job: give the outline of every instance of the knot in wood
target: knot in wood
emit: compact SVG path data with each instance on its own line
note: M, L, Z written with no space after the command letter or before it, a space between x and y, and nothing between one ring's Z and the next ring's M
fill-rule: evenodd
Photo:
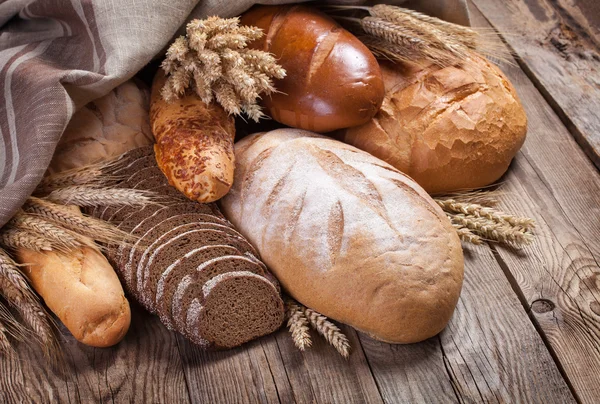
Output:
M540 314L549 312L555 309L555 304L551 301L547 299L536 299L531 305L531 309L535 312Z

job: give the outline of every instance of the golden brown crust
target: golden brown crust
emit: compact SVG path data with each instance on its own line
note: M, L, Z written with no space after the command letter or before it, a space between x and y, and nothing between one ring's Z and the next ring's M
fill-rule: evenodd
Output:
M71 119L60 140L48 169L51 174L79 167L112 159L132 149L153 144L153 137L150 128L148 113L150 97L149 90L146 85L137 80L129 80L116 88L106 95L89 103L75 113Z
M205 203L218 200L228 192L233 182L234 164L233 144L235 133L234 120L218 105L214 103L207 106L194 94L189 94L171 103L164 102L159 92L165 81L164 75L160 69L154 80L151 99L150 120L156 143L154 147L158 165L166 176L170 183L190 199Z
M78 341L90 346L99 347L107 347L117 344L127 333L131 318L130 308L119 280L113 269L106 259L99 251L87 247L71 252L67 255L50 252L40 253L23 249L16 252L20 263L27 264L26 273L33 287L42 297L49 308L64 324Z
M513 158L525 140L527 121L525 113L514 89L499 69L483 58L476 57L461 67L450 67L442 68L431 66L421 69L408 66L399 67L383 62L381 66L386 86L386 96L378 114L367 124L340 132L341 139L384 160L413 178L430 193L435 193L482 187L494 182L504 174Z
M256 247L264 261L291 295L300 302L331 318L348 324L378 339L394 343L412 343L431 337L443 329L449 320L457 303L463 279L463 257L460 242L448 219L427 193L412 180L384 162L351 146L306 131L283 129L246 138L236 144L237 171L235 184L231 191L222 201L222 207L227 217Z
M274 83L278 92L264 99L263 103L271 116L276 120L289 126L320 132L327 132L338 129L363 124L375 115L383 100L384 90L380 69L376 60L368 49L354 36L325 14L303 6L257 6L243 15L240 23L246 25L253 25L263 29L266 35L251 46L274 54L287 73L285 78Z

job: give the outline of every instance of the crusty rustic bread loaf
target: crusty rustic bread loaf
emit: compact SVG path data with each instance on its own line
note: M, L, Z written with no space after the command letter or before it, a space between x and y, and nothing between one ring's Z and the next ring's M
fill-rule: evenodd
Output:
M207 106L195 93L188 93L181 98L170 103L166 102L161 95L161 90L167 80L161 68L156 74L152 87L150 117L152 131L156 139L155 152L157 163L171 185L192 200L204 203L216 201L228 192L233 180L234 164L233 144L235 136L235 126L233 117L228 115L220 105L214 102Z
M116 344L124 337L129 328L131 315L129 303L124 295L122 287L113 269L101 252L88 247L72 251L67 255L54 252L38 252L22 249L16 251L20 262L26 264L26 274L35 290L41 295L45 303L62 322L77 340L87 345L98 347L108 347Z
M335 140L299 130L283 129L247 137L236 144L236 177L234 186L221 205L227 217L252 243L288 293L305 305L327 316L348 324L378 339L393 343L410 343L420 341L439 333L449 321L459 297L463 278L463 256L460 242L448 219L427 193L412 180L386 163L358 149Z
M129 80L119 86L103 97L91 102L75 113L71 119L61 138L49 167L51 173L59 172L111 159L135 148L153 144L153 138L149 122L149 90L143 83L137 80Z
M204 347L229 348L276 330L282 324L284 311L277 282L268 272L265 265L258 259L255 249L233 227L223 216L216 205L191 202L178 193L162 198L161 205L148 206L143 209L97 209L94 214L116 223L122 229L140 237L132 248L123 246L112 249L109 253L110 260L117 269L129 293L148 310L158 315L166 326L181 333ZM157 176L145 159L152 150L135 150L122 157L128 168L119 172L124 177L117 185L156 190L168 184L163 174ZM231 272L239 274L231 277L217 277ZM175 296L175 291L181 287L181 296ZM204 287L210 283L210 291Z
M410 176L429 193L436 193L481 187L492 183L504 174L513 158L525 140L527 121L524 110L514 89L502 72L494 65L481 57L473 56L472 60L459 67L453 66L442 68L431 66L425 68L381 62L381 67L386 87L386 95L380 110L372 120L364 125L342 131L340 135L342 140L378 157Z

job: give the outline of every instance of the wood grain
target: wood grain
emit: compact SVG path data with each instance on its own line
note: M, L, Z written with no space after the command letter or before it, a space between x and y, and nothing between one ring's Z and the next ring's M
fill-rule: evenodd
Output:
M600 3L596 0L510 0L506 1L484 0L472 0L498 31L508 33L503 37L520 59L522 67L544 97L567 126L579 144L599 169L600 167L600 88Z
M40 351L26 343L17 344L17 359L0 357L0 402L28 402L43 403L66 402L70 403L109 402L172 402L183 403L190 402L182 366L174 334L167 331L157 318L148 314L139 307L132 306L132 325L125 339L114 348L100 349L85 346L79 343L62 326L64 361L57 367L52 367L47 364Z
M537 220L537 241L531 246L518 251L498 247L496 257L507 273L535 324L542 334L563 370L577 398L582 402L600 402L600 179L600 175L575 142L559 118L543 100L542 96L521 70L515 66L503 66L504 71L516 86L529 118L528 139L504 179L507 193L502 199L505 210L533 217ZM485 25L486 21L475 8L471 15L478 25Z
M530 320L489 248L484 246L465 248L465 280L457 308L448 326L440 335L422 343L404 346L393 346L375 341L361 335L366 354L386 402L529 402L562 403L575 402L573 397L546 347Z

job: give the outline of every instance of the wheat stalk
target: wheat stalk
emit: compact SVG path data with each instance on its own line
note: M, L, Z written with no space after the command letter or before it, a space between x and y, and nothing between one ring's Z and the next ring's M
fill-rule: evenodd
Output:
M455 24L422 14L412 10L389 5L380 4L372 7L366 6L339 6L327 5L322 7L329 13L359 10L365 11L370 15L362 18L352 18L337 14L331 15L337 20L344 24L347 28L359 36L377 57L384 57L393 61L413 61L424 60L443 67L456 64L468 63L473 50L498 60L510 61L510 54L493 31L488 32L484 29L474 29ZM385 43L377 43L372 40L364 41L367 37L383 39ZM414 56L413 60L407 60L407 54Z
M44 199L57 203L67 205L71 204L83 207L106 206L115 206L132 205L143 206L154 203L155 196L153 192L124 188L97 188L86 186L70 186L52 191Z
M58 344L53 331L53 324L47 312L45 311L40 302L16 264L6 252L0 249L0 292L9 304L15 308L32 331L32 336L40 342L47 357L55 358L59 351Z
M312 341L309 333L308 320L302 308L291 299L286 298L286 316L288 319L287 325L292 336L292 339L295 345L300 351L304 351L312 345Z
M303 307L303 310L312 327L318 331L344 358L348 358L350 351L350 345L347 338L338 327L321 314L309 308Z
M131 246L137 239L133 236L119 229L113 225L105 221L74 212L67 207L40 198L30 197L26 202L23 208L29 213L50 221L79 234L100 242L108 244L115 244L124 243Z

